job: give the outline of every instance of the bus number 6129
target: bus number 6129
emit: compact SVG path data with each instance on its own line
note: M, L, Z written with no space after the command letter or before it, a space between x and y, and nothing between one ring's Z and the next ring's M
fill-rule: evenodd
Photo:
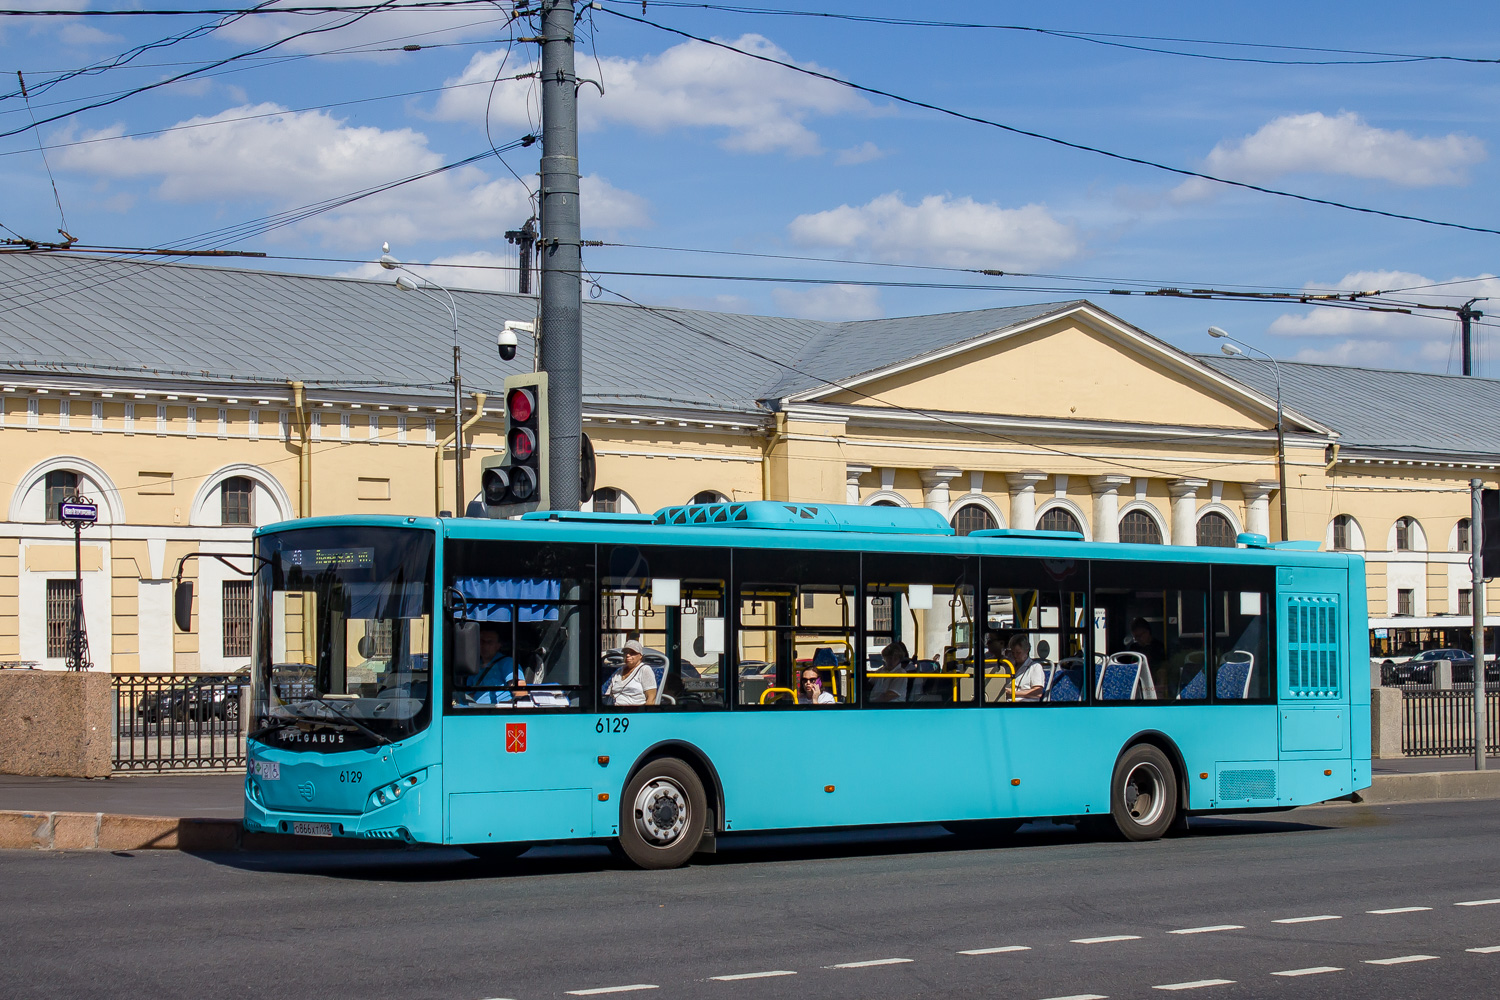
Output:
M608 718L600 718L596 723L596 733L623 733L627 731L629 726L629 719L621 717L612 717Z

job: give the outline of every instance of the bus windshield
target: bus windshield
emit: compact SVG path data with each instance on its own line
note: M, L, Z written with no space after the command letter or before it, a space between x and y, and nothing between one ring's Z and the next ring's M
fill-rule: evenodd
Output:
M260 562L255 637L253 735L269 745L314 750L357 749L401 739L422 729L430 718L433 536L426 531L370 527L326 527L267 534L258 540Z

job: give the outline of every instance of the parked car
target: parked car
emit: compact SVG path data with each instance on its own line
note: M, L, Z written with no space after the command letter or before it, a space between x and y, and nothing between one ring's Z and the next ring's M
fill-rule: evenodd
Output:
M136 713L146 722L178 721L219 719L227 721L237 719L239 715L241 689L249 682L250 669L247 665L229 674L199 677L152 692L142 699Z
M1382 663L1382 683L1391 685L1408 683L1429 684L1433 682L1433 663L1444 659L1451 663L1451 680L1457 683L1472 683L1474 662L1472 651L1454 648L1445 648L1424 651L1404 660L1399 661L1388 659ZM1500 665L1493 656L1485 664L1485 680L1490 681L1500 679Z

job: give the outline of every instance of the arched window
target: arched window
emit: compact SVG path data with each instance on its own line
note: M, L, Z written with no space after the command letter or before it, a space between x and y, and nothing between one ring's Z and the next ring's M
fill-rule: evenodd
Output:
M889 500L879 500L871 504L871 506L898 507L901 506L893 501Z
M618 488L610 487L600 487L595 489L591 503L591 509L595 512L631 514L640 512L632 498L624 491Z
M688 504L706 504L725 503L729 502L728 498L724 495L714 490L704 490L694 495Z
M1134 510L1125 514L1120 523L1119 536L1121 542L1128 543L1161 545L1163 541L1159 526L1149 514L1140 510Z
M1334 550L1351 550L1354 546L1354 520L1350 514L1340 514L1333 519L1333 537L1332 546Z
M1395 523L1394 538L1396 551L1411 551L1416 547L1417 535L1417 521L1413 518L1406 515L1397 519Z
M45 477L45 517L48 522L58 522L60 518L59 505L78 491L79 475L73 471L63 470L48 472Z
M254 525L253 503L255 490L255 482L248 477L236 476L224 480L220 487L221 526Z
M1196 533L1197 545L1212 547L1235 547L1237 543L1237 535L1229 519L1221 513L1214 511L1208 511L1198 520Z
M1053 507L1042 514L1038 526L1041 530L1073 532L1082 533L1081 525L1072 512L1063 507Z
M978 504L969 503L962 507L956 512L951 521L952 525L959 536L964 536L976 530L991 530L998 527L995 519L987 509Z
M1472 522L1469 517L1458 520L1456 534L1456 552L1472 552Z

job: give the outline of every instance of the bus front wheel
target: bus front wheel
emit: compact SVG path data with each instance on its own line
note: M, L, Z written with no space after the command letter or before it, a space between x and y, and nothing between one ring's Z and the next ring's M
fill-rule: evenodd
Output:
M619 847L631 862L644 869L671 869L685 864L701 842L708 813L705 790L695 771L684 762L675 758L661 758L645 764L627 785L621 800Z
M1122 836L1131 841L1146 841L1160 839L1173 824L1177 811L1177 784L1173 768L1163 752L1151 744L1138 744L1125 751L1116 763L1111 784L1111 815Z

